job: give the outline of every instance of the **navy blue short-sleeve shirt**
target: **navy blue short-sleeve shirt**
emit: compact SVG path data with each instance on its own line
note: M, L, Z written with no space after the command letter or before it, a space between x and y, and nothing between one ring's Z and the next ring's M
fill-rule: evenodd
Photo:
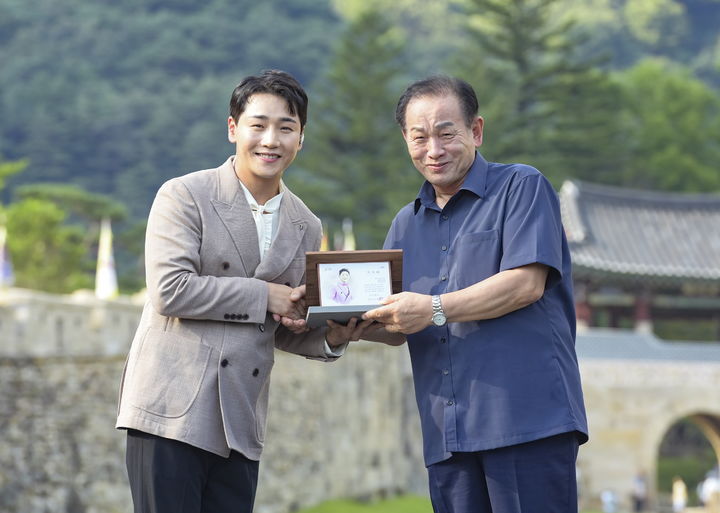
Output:
M577 431L581 442L586 441L588 432L575 347L575 316L572 292L570 255L561 222L558 199L551 185L539 171L527 165L489 163L478 153L462 187L441 210L436 203L434 190L428 182L424 183L416 200L402 209L393 221L385 242L385 249L404 249L403 290L426 294L440 294L466 288L501 271L539 262L550 268L544 295L535 303L495 319L447 324L443 327L432 326L407 337L413 370L416 397L421 419L426 466L447 459L451 452L471 452L518 444L566 432Z

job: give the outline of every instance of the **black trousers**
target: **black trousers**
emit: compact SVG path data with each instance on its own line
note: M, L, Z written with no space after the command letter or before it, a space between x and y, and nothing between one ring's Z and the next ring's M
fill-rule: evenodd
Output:
M252 513L257 485L259 462L251 460L234 451L226 458L184 443L133 430L128 430L126 460L128 474L135 513Z

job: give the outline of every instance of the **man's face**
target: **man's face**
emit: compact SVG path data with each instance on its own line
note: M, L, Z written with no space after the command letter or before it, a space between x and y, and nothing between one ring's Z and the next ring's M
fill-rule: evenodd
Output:
M469 128L466 124L458 99L453 95L443 96L423 96L412 99L407 106L405 117L405 129L403 133L410 156L415 166L425 179L432 184L438 194L454 194L462 184L474 160L476 147L482 144L483 118L476 117Z
M287 101L282 97L267 93L257 93L249 98L244 111L236 122L232 117L228 117L228 140L236 145L235 170L238 177L248 186L270 182L279 182L285 169L291 164L302 145L300 120L298 116L289 113Z

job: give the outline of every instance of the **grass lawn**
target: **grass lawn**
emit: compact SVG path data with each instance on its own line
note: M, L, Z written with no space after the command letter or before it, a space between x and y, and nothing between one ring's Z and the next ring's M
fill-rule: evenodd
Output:
M433 513L430 500L422 497L412 496L404 496L390 500L367 503L360 503L349 500L337 500L325 502L312 508L302 510L297 513ZM598 513L600 512L587 511L584 513Z
M388 500L369 503L360 503L349 500L337 500L325 502L312 508L302 510L297 513L432 513L432 508L429 499L415 496L404 496Z

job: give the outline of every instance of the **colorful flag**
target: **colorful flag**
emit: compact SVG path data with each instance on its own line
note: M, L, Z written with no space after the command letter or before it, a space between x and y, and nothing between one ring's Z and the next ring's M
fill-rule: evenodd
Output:
M96 297L100 299L111 299L117 297L118 293L117 277L115 268L112 245L112 237L111 224L109 218L104 218L101 223L98 251L95 290Z
M356 249L356 244L355 237L353 231L353 224L351 218L345 218L343 221L343 250L348 251L352 251Z
M323 222L322 229L322 235L321 244L319 250L322 251L328 251L329 247L328 235L327 226Z
M5 226L0 226L0 287L8 287L14 284L14 276L11 262L6 245L7 231Z

